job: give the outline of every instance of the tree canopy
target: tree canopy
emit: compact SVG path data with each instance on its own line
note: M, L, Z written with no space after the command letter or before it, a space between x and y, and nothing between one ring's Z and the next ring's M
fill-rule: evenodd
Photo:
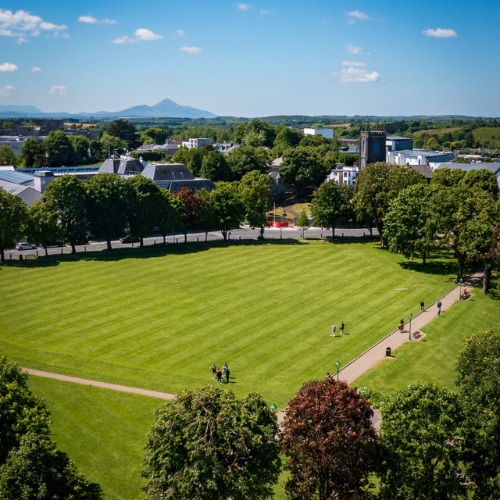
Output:
M278 428L276 417L259 395L251 394L240 400L236 399L233 393L218 387L207 387L202 389L184 392L174 400L168 402L157 410L154 424L147 438L143 475L146 480L144 490L148 499L165 499L196 498L210 500L228 499L239 500L269 498L272 492L272 485L277 481L280 469L279 446L275 438Z
M257 171L252 171L244 175L240 183L240 187L241 197L245 207L245 218L251 228L260 228L260 238L263 238L267 220L267 213L270 207L271 199L271 188L272 182L270 177L266 174L261 173Z
M344 381L338 382L329 377L323 380L305 383L294 398L289 401L282 430L280 436L282 451L287 458L285 468L290 474L286 484L287 493L292 498L327 500L333 498L353 499L362 497L368 481L368 475L377 469L380 447L378 438L370 420L373 415L370 405L356 389L348 387Z
M23 227L27 219L27 206L16 196L9 193L0 187L0 259L2 263L5 259L5 250L13 247L17 239L21 236Z

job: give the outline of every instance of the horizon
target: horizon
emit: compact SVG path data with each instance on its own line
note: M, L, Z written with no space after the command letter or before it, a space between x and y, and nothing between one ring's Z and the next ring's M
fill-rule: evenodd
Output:
M495 22L500 18L500 3L444 0L436 3L426 0L411 5L389 0L380 5L364 0L358 2L319 0L291 7L285 0L261 0L247 3L223 1L215 5L199 0L190 0L181 6L169 0L159 3L152 0L134 3L89 0L83 5L55 0L51 2L7 0L0 9L0 46L4 55L0 60L0 105L33 105L46 114L116 112L140 105L153 106L167 97L178 104L209 112L221 117L312 116L435 116L500 117L500 101L496 97L500 68L490 61L496 61L500 38Z

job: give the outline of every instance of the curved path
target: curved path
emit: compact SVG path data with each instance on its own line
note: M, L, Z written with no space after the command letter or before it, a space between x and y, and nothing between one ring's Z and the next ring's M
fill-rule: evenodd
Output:
M353 360L339 371L339 378L350 384L359 377L386 357L386 350L389 346L392 351L404 343L409 341L410 331L408 322L403 333L397 329L390 333L376 344ZM172 394L132 387L69 376L48 372L27 368L21 369L31 375L97 387L169 400L175 399L176 395ZM411 327L411 341L418 341L422 335L421 329L437 316L437 303L440 299L442 303L442 311L449 309L454 303L459 301L460 288L457 286L413 317ZM470 290L479 283L483 273L476 273L468 278L462 285ZM376 428L380 423L380 416L376 413L372 420ZM280 410L277 414L279 424L284 420L284 410Z

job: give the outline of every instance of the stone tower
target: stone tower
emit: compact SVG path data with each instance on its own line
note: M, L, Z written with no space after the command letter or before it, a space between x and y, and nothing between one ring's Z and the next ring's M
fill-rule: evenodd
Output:
M360 170L368 165L369 163L382 162L386 162L386 132L385 127L381 130L370 130L368 123L365 130L361 129L360 132L359 166Z

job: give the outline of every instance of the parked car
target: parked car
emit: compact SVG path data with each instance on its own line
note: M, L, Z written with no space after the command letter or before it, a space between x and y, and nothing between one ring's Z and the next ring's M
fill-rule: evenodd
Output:
M120 238L120 241L123 243L133 243L140 242L140 238L135 236L129 235L125 235L124 237Z
M16 244L16 250L22 251L23 250L33 250L37 248L37 245L31 243L25 242L20 242Z

